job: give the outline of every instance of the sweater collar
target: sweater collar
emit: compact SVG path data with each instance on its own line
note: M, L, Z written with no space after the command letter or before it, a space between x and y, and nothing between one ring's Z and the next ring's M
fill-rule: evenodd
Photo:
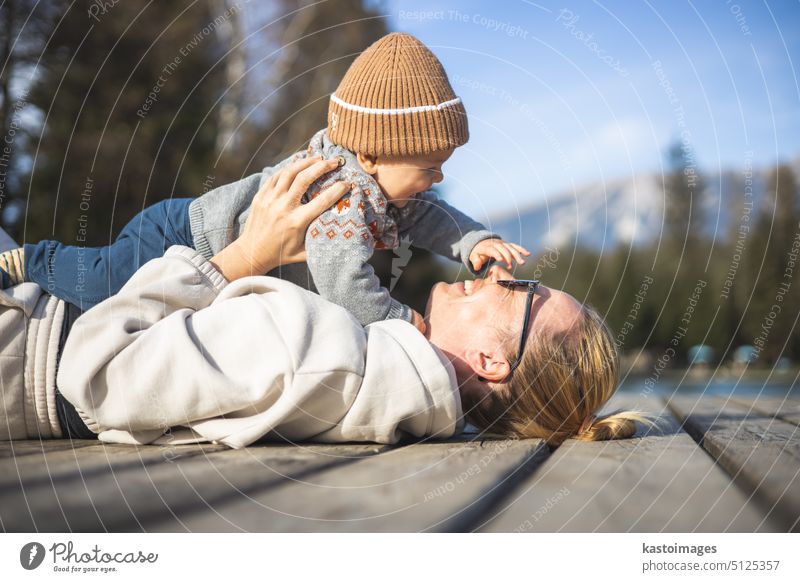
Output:
M345 160L345 165L350 168L355 168L370 190L385 201L384 207L389 211L395 208L388 203L378 183L373 177L362 170L355 153L344 147L334 143L330 140L326 129L321 129L312 137L309 143L309 153L322 155L324 159L331 159L341 155Z
M345 159L346 165L356 168L360 168L356 154L348 149L331 141L324 127L316 133L311 139L309 143L309 147L313 153L321 153L326 160L337 156L341 156ZM375 181L371 176L367 175L370 180ZM378 187L376 181L374 186Z

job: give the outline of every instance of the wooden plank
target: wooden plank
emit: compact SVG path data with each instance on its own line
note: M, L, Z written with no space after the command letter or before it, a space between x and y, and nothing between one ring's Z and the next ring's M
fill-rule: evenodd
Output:
M800 523L800 427L773 417L758 410L749 411L722 398L700 398L688 396L681 396L671 399L670 407L682 420L686 429L719 463L747 493L752 493L755 500L760 503L763 509L779 523L783 531L798 531Z
M181 515L199 511L213 511L214 506L236 497L246 497L279 484L284 481L309 477L319 470L379 452L387 448L376 445L273 445L253 446L240 450L224 450L207 453L195 445L175 447L179 455L173 459L165 458L158 447L128 447L130 454L107 456L96 451L75 450L72 471L64 458L59 460L58 478L51 480L42 479L41 471L23 475L16 483L8 482L2 491L3 502L0 506L0 523L6 531L146 531L148 522L157 521L169 531L184 531Z
M15 455L10 459L1 459L0 466L4 468L15 466L24 467L36 467L47 462L52 468L63 462L72 463L78 456L85 461L104 460L118 462L122 458L133 458L137 457L148 458L152 456L167 459L194 452L198 453L228 450L226 446L207 443L202 443L185 446L135 446L123 444L104 443L96 440L76 441L77 446L62 448L62 447L38 449L34 446L21 455ZM4 482L7 476L0 474L0 483Z
M39 455L53 451L66 450L72 450L83 447L96 445L98 440L81 440L53 439L51 440L36 440L4 441L0 442L0 467L5 466L7 459L18 458L24 455L33 454L39 454Z
M792 396L778 396L758 395L753 397L733 396L730 399L730 403L741 408L742 407L748 410L753 409L796 425L800 425L800 397Z
M108 473L112 464L115 471L120 471L127 467L140 468L180 458L227 450L225 446L206 443L182 447L136 446L102 443L94 440L83 442L88 444L71 449L52 448L42 451L29 451L22 455L2 460L0 466L0 496L5 489L18 487L21 482L28 488L44 483L49 484L55 481L67 481L85 478L95 473Z
M336 467L318 474L313 481L288 482L247 499L239 498L224 506L214 507L217 513L205 512L186 518L184 524L192 531L456 531L467 530L499 501L515 483L547 456L546 446L539 440L499 440L480 442L419 443L360 460L346 466Z
M74 441L75 446L63 447L70 441L57 441L28 442L23 454L2 460L0 479L0 497L3 501L0 511L0 522L7 531L30 531L38 524L38 529L67 530L66 517L57 493L58 488L82 490L86 480L96 476L103 476L129 468L144 470L149 466L178 458L202 454L206 451L226 449L219 445L196 445L180 447L133 446L102 443L96 440ZM91 510L91 504L84 504L82 508ZM75 504L77 510L82 504Z
M605 411L635 408L659 415L663 420L660 429L649 431L641 426L634 438L614 441L584 442L571 439L558 448L536 472L514 492L496 517L489 516L482 530L498 532L685 532L772 531L773 527L729 478L680 426L661 401L654 396L618 395L605 406Z

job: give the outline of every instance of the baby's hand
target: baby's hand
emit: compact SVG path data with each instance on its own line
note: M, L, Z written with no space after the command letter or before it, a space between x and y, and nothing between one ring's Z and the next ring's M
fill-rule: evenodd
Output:
M480 270L487 261L492 258L506 263L507 268L512 268L512 261L516 261L520 265L526 263L522 255L529 256L531 253L521 246L498 239L486 239L476 244L470 254L469 259L475 271Z
M421 333L425 334L427 330L427 326L422 315L415 310L412 310L412 323Z

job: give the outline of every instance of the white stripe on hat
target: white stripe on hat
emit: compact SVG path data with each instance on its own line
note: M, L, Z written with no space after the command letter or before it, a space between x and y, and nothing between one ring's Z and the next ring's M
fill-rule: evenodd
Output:
M339 98L335 94L331 94L331 100L342 107L360 113L393 115L431 111L437 111L461 103L460 97L434 105L427 105L404 108L391 108L385 109L364 107L348 103Z

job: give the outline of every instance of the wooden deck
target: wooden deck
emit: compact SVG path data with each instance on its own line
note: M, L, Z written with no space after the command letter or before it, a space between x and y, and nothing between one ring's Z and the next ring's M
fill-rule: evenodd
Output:
M586 443L570 441L552 452L538 440L459 440L390 447L375 445L259 445L236 451L213 445L166 448L100 444L95 441L29 441L0 444L0 528L6 531L444 531L625 532L783 532L800 530L800 399L678 396L666 402L664 398L617 395L606 409L635 406L659 414L663 419L661 428L625 441Z

